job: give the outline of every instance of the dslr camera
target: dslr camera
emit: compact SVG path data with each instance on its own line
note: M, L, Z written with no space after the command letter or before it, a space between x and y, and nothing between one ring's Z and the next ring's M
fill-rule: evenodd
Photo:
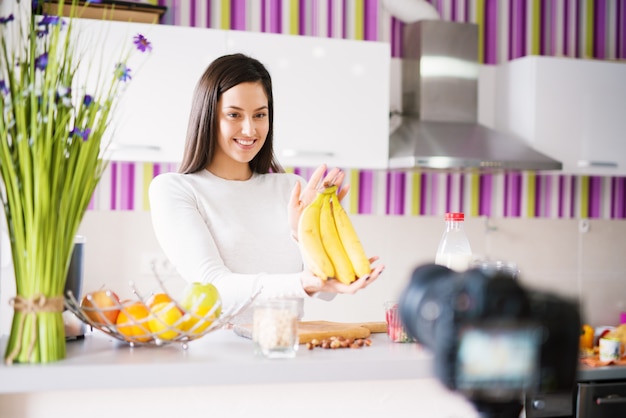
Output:
M568 301L551 294L524 289L514 277L504 271L490 271L478 268L460 272L435 264L427 264L416 268L398 303L401 320L408 334L434 354L434 370L437 377L446 387L465 396L483 416L518 417L523 407L525 394L532 393L546 394L572 392L576 383L580 326L578 302Z

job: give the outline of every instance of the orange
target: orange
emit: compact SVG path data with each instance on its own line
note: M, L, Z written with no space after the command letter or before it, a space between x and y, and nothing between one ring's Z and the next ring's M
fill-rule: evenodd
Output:
M146 303L147 306L151 309L158 304L166 302L172 302L172 298L166 293L153 293L148 299Z
M161 302L151 307L152 316L148 323L148 326L151 332L156 335L156 337L162 340L171 340L177 337L181 333L175 328L183 316L182 311L172 302Z
M127 341L134 342L146 342L152 339L147 322L148 322L150 315L150 311L143 302L138 301L132 302L127 300L122 306L116 322L118 332L126 337Z

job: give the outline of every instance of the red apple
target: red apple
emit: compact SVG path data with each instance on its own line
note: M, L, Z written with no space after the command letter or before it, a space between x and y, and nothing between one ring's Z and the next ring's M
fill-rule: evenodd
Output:
M120 311L120 300L117 294L107 289L90 292L83 296L81 302L81 306L85 315L95 324L104 325L113 325L115 324Z

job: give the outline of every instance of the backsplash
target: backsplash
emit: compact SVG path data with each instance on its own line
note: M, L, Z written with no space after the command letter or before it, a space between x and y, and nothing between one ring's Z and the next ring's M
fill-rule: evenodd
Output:
M348 170L346 178L352 187L344 203L350 213L369 215L440 216L449 211L464 211L468 216L498 218L561 218L626 219L626 177L565 175L556 173L544 174L531 171L492 173L455 173L428 171ZM88 210L105 211L127 210L132 211L149 211L147 192L150 181L160 173L176 171L177 165L173 163L154 163L112 162L108 167L94 194ZM314 168L286 168L308 179Z
M475 23L479 24L479 63L494 64L528 55L547 55L605 59L626 59L626 3L621 0L429 0L439 13L443 20ZM165 24L222 29L228 29L389 42L393 57L400 57L402 45L401 35L403 23L389 15L382 6L382 0L226 0L159 0L158 4L169 8L161 21Z

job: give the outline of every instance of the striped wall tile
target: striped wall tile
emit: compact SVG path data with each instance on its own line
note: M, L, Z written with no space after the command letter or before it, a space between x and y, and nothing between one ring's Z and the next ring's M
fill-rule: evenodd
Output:
M370 170L348 169L346 173L346 183L350 184L350 190L343 203L351 214L402 216L439 216L451 211L465 212L468 217L521 218L553 218L626 219L626 176L582 176L558 174L544 174L532 171L517 171L493 173L385 170ZM112 162L108 167L92 198L89 210L112 211L149 211L147 192L150 181L158 174L177 171L176 163L146 163ZM298 174L309 179L315 168L288 167L286 171Z

